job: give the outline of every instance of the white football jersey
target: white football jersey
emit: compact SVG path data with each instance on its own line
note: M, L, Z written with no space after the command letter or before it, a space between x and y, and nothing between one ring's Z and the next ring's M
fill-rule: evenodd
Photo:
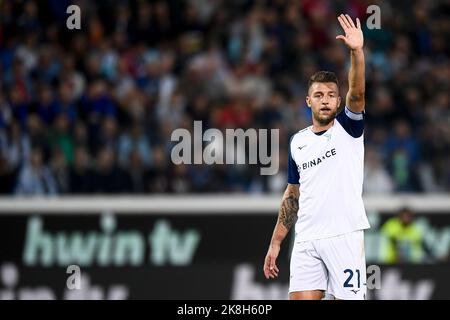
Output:
M337 115L332 127L325 131L315 134L310 126L293 135L289 144L288 183L293 184L300 184L299 188L300 192L298 217L295 227L296 242L331 237L359 230L370 228L362 198L364 151L364 118L364 113L354 113L346 107Z

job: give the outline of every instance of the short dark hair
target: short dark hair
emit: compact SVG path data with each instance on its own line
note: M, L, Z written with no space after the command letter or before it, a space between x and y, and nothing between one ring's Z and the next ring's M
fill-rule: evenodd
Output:
M331 82L336 83L337 86L339 86L337 77L334 72L326 71L321 71L317 72L310 77L308 84L308 90L309 90L312 84L316 82L322 83Z

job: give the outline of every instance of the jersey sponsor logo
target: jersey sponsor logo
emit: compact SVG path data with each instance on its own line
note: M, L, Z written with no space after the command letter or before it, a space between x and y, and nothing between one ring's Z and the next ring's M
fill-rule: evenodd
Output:
M335 148L332 149L327 151L321 156L309 161L302 163L301 168L304 170L315 166L319 164L326 159L336 155L337 153Z
M299 150L301 150L307 146L308 145L305 145L298 147Z

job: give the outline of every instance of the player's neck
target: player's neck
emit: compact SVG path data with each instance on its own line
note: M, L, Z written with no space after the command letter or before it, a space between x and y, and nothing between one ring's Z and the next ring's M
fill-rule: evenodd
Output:
M313 118L313 125L311 130L315 133L328 130L328 129L332 127L334 123L334 118L332 121L325 125L322 125L317 121Z

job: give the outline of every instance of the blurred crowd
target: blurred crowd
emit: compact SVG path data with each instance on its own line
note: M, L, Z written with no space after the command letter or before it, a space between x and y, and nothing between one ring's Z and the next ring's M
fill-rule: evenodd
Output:
M338 75L342 97L346 95L349 50L334 38L342 33L335 17L343 12L360 18L364 26L366 62L365 193L420 192L448 192L450 188L450 134L449 79L450 4L446 1L346 1L298 0L248 1L244 0L136 1L0 0L0 192L4 194L35 195L46 194L232 192L279 192L286 187L287 146L290 135L311 124L311 114L305 103L307 79L318 70L331 70ZM171 160L171 132L178 128L192 129L194 120L201 120L204 128L263 128L280 130L279 174L261 177L258 165L174 165ZM66 7L76 3L81 9L81 30L68 30ZM381 29L368 29L366 7L374 3L381 8Z

